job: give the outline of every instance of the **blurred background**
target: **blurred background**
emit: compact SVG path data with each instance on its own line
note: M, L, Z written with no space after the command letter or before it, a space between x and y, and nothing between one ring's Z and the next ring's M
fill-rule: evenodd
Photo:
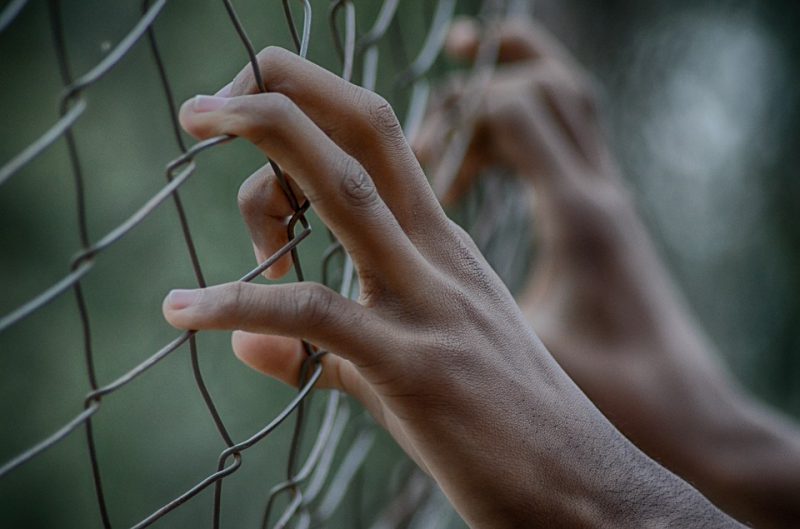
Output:
M795 1L671 0L538 0L534 12L601 82L609 133L641 211L688 300L727 364L755 396L800 419L800 181L796 172L800 159L800 5ZM192 377L186 346L129 386L105 399L93 422L108 504L115 527L130 526L213 471L222 445ZM95 241L130 215L165 184L164 164L178 155L165 102L147 44L143 39L109 75L85 92L88 108L74 128L84 169L90 235ZM88 305L99 381L109 382L153 353L178 334L161 319L160 303L168 289L195 285L174 207L168 201L118 244L102 254L83 284ZM0 335L0 462L8 461L77 414L88 391L80 323L71 291ZM0 187L0 316L8 313L63 277L79 247L73 182L65 145L62 139ZM0 165L16 155L56 121L61 88L45 1L33 0L0 37ZM236 207L237 187L264 162L259 153L240 141L200 154L197 170L181 191L207 281L213 284L237 279L254 265L250 243ZM0 527L100 527L82 430L0 481ZM208 0L171 0L154 26L177 100L217 91L243 66L247 58L220 2ZM232 356L227 333L202 333L198 339L203 373L225 423L237 441L260 429L291 397L293 391L248 369ZM140 18L140 1L65 0L62 4L67 46L74 73L81 75L103 58ZM223 526L257 527L268 489L283 478L291 429L288 424L245 454L243 467L224 482ZM400 486L403 455L388 437L381 433L330 527L367 527ZM403 116L409 93L392 90L393 81L421 45L432 16L434 1L402 0L393 37L382 41L378 88ZM279 1L236 0L235 4L256 47L292 44ZM335 71L341 68L331 43L327 0L317 1L309 58ZM207 490L154 527L204 527L210 525L212 493ZM300 249L310 279L319 279L319 258L328 241L321 228ZM360 32L371 26L381 2L355 2ZM480 2L461 0L456 11L474 14ZM453 66L442 60L434 67L432 78L444 76ZM441 512L439 526L459 525L454 516Z

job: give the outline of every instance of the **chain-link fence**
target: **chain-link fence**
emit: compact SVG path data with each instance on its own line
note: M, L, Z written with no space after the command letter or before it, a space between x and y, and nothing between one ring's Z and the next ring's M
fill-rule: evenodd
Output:
M29 178L29 168L56 146L66 146L68 164L59 167L57 178L70 174L75 230L80 246L64 275L47 286L36 280L35 295L9 293L8 300L15 305L0 318L0 333L10 332L71 295L72 313L77 315L84 374L90 389L78 411L67 421L51 425L47 435L13 444L25 446L13 454L3 453L0 481L9 483L22 468L36 463L58 446L82 438L93 485L97 513L81 513L87 521L98 515L104 527L127 525L141 529L164 519L164 526L175 526L168 516L177 509L197 509L200 495L210 504L211 526L221 527L224 502L223 485L242 468L245 454L281 429L290 431L285 451L271 455L269 465L285 467L284 480L253 493L252 502L261 504L261 527L321 527L333 516L365 461L376 434L370 422L354 415L346 398L336 391L327 392L316 414L310 413L313 388L322 373L320 358L326 353L305 342L307 356L299 376L299 389L258 430L242 436L234 434L223 417L202 372L197 332L184 332L134 364L128 364L120 375L108 378L97 373L98 356L115 354L97 347L96 308L84 285L110 252L171 202L188 262L198 287L208 284L181 189L196 175L204 157L234 139L226 135L187 145L178 125L172 69L164 58L157 21L170 8L168 0L143 0L139 17L116 44L101 41L102 57L89 67L78 67L69 50L76 24L63 21L76 6L60 0L50 0L45 7L23 0L12 0L0 12L0 40L29 10L46 11L51 47L62 85L57 119L0 167L0 192L8 190L15 179ZM163 472L195 475L203 467L211 470L147 513L142 511L133 524L115 513L121 508L108 498L117 462L105 457L95 426L108 401L160 368L172 355L189 353L192 378L223 447L215 461L195 461L191 469L178 469L173 458L163 461ZM371 12L372 20L366 30L360 29L356 1L336 0L328 4L283 0L280 6L290 42L280 42L305 58L314 38L325 39L339 57L341 76L374 91L382 75L382 54L392 53L391 94L409 136L420 125L430 91L428 75L437 60L456 9L456 0L418 3L426 26L410 31L422 45L414 47L398 20L399 0L387 0ZM92 91L131 57L146 50L161 92L162 105L151 113L165 113L177 155L165 165L164 182L138 209L99 236L92 236L91 184L85 176L92 163L86 156L98 134L112 135L119 125L110 117L90 132L80 124L92 110ZM318 246L315 255L300 257L300 246L313 233L307 202L298 201L277 165L270 162L294 212L288 223L288 243L239 279L251 282L286 254L291 254L296 281L306 280L305 265L319 267L322 282L351 298L359 293L351 262L332 234L326 247ZM231 0L222 0L216 23L231 26L263 92L264 80L256 59L256 49L248 34L254 6L242 17ZM396 489L406 488L376 525L384 527L409 519L429 487L414 479L399 479ZM478 86L487 80L496 55L496 43L487 38L469 81ZM488 1L472 10L490 25L509 10L526 8L526 2ZM491 210L493 222L481 222L485 247L496 238L498 209L477 197L466 215L474 217ZM469 136L455 134L445 159L455 165L465 152ZM144 257L125 266L163 269L174 265ZM453 125L468 130L471 109L463 107ZM10 484L32 503L40 490ZM108 10L96 9L98 20L85 20L86 25L102 26ZM32 381L25 389L47 399L49 392ZM312 31L312 20L326 17L326 28ZM122 167L133 181L142 180L135 167ZM4 351L3 355L16 355L24 362L25 350ZM44 223L50 229L67 230L67 226ZM174 7L192 11L191 3ZM60 351L76 361L70 350ZM509 267L519 260L506 260Z

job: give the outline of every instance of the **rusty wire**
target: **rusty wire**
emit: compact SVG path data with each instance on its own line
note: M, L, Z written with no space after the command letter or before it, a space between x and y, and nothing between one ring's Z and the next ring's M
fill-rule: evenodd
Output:
M320 360L325 353L304 342L307 355L299 375L299 389L281 412L248 438L235 442L218 412L201 372L195 331L184 332L114 380L101 384L95 372L90 312L81 284L105 250L119 242L170 198L176 209L187 253L198 287L207 286L179 190L194 173L199 156L234 139L223 135L188 146L183 142L168 72L161 55L154 24L169 0L143 0L140 20L104 58L80 77L74 75L68 54L60 0L49 0L48 6L54 50L63 84L59 116L48 130L0 167L0 187L57 142L66 142L74 185L80 250L70 264L68 274L0 319L0 334L72 289L82 328L84 361L90 389L80 412L47 437L0 465L0 480L83 428L86 439L99 514L103 527L112 528L112 507L106 501L101 462L98 457L91 418L100 411L104 399L143 375L188 342L194 380L225 448L219 455L215 471L141 519L133 528L146 528L208 488L213 488L212 527L220 527L223 481L242 466L242 455L293 416L295 423L286 464L286 479L267 491L261 527L319 527L334 513L366 456L374 437L372 429L362 424L336 469L333 459L347 425L353 423L347 402L337 391L328 392L323 417L314 434L311 449L302 462L300 448L307 431L306 408L323 368ZM177 147L181 154L165 165L166 184L127 219L98 239L89 233L82 160L73 129L88 107L85 92L110 72L143 40L147 42L166 103ZM332 39L342 63L341 77L350 81L359 63L362 86L374 91L378 74L378 46L396 20L399 0L384 0L372 26L359 37L356 28L356 6L352 0L332 0L328 16ZM420 52L395 81L395 90L412 90L404 127L410 135L418 127L430 90L426 76L440 51L455 8L455 0L439 0ZM287 226L289 242L239 280L252 281L286 254L291 254L298 282L305 279L297 248L312 232L307 216L308 202L299 203L278 165L269 160L294 212ZM358 292L352 262L334 239L321 258L323 283L337 285L342 295L353 296ZM281 3L296 52L305 57L309 48L313 10L309 0L297 0L303 16L300 30L290 0ZM259 89L266 91L255 50L231 0L220 0L250 63ZM0 33L10 26L27 5L27 0L12 0L0 13ZM487 68L497 54L491 43L479 62L473 83L485 82ZM279 496L288 495L288 504L281 513L274 513ZM458 136L448 163L465 148ZM333 270L333 257L339 255L345 260L341 270ZM469 125L469 109L463 109L461 125ZM498 0L486 5L506 5Z

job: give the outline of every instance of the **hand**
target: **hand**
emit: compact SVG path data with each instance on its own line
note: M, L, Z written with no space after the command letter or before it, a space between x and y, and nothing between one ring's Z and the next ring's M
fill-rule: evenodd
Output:
M443 195L447 202L459 197L483 169L499 164L528 181L537 237L537 259L519 299L520 308L557 361L606 416L641 449L693 483L728 512L770 527L793 527L798 515L800 462L800 436L795 429L747 399L715 358L697 325L682 303L634 208L602 134L591 80L565 51L544 29L520 20L504 25L499 34L501 63L479 102L474 135L463 165L455 168L457 177ZM448 135L453 112L470 96L462 81L447 89L425 121L414 146L424 165L436 166ZM480 43L478 28L471 21L462 21L451 30L447 50L457 58L472 59Z
M513 299L463 231L446 219L387 102L282 49L268 48L258 55L269 93L258 94L248 67L217 97L198 96L184 104L179 115L184 128L199 139L227 133L246 138L279 164L353 258L360 286L359 301L351 301L318 284L259 285L236 283L189 291L172 291L163 304L166 319L179 329L237 329L233 340L236 353L254 368L294 384L304 355L296 339L305 338L326 351L321 386L340 389L354 395L443 489L462 516L474 527L518 527L539 521L553 527L603 523L618 526L673 518L679 504L724 527L732 523L689 487L634 449L600 414L564 374L530 329ZM286 218L291 212L274 176L264 167L244 184L239 201L261 258L272 253L284 242Z
M456 177L442 193L443 203L453 203L467 190L482 170L498 164L512 170L536 185L539 192L573 195L575 191L616 179L617 170L598 123L593 82L553 37L543 29L524 19L517 19L503 24L494 38L499 38L499 64L487 86L471 84L459 74L436 97L421 129L412 143L420 161L434 171L434 183L442 173L456 169ZM479 28L471 19L463 19L451 28L446 45L447 52L456 59L473 60L481 47ZM442 167L441 155L451 135L455 116L464 114L473 124L472 142L460 167ZM587 197L596 196L595 188L584 192Z

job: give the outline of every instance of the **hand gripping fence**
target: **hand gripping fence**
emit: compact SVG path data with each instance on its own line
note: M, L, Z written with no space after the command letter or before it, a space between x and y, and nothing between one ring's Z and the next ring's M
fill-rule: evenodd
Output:
M335 470L332 466L346 426L353 423L347 402L338 391L327 392L324 412L303 462L300 448L309 430L306 423L308 402L323 370L320 360L326 353L304 342L306 357L299 375L299 389L285 407L259 430L243 440L235 441L225 426L201 373L195 331L186 331L116 379L102 384L96 376L89 309L81 284L104 251L121 240L165 202L173 201L198 287L207 286L179 190L194 173L202 154L234 139L230 136L220 136L186 146L181 135L173 93L153 26L169 0L143 0L140 20L104 58L82 75L76 77L68 58L60 0L47 0L52 38L63 86L58 119L30 145L0 167L0 187L59 140L66 142L74 186L80 249L63 278L0 319L0 334L72 289L82 328L85 368L90 388L81 412L46 437L9 460L0 462L0 480L83 428L93 478L99 515L104 527L112 527L112 508L105 499L102 464L97 454L92 418L102 409L102 401L152 369L188 342L194 380L225 447L217 459L216 470L133 525L134 529L147 527L207 489L213 488L212 527L220 528L223 481L242 466L242 454L271 434L294 414L294 424L286 466L286 479L269 489L260 526L282 528L290 525L301 528L324 526L341 502L348 487L364 461L374 439L373 427L362 425ZM73 129L88 107L84 93L111 71L145 39L157 71L180 155L166 164L165 185L126 220L94 242L89 236L82 161ZM379 44L392 31L400 0L384 0L371 27L359 37L356 26L356 1L332 0L328 14L332 39L342 64L341 76L350 82L357 60L361 63L361 86L374 91L378 74ZM455 11L455 0L437 0L421 50L394 82L395 91L411 91L403 129L411 138L421 123L431 88L426 77L438 56ZM298 282L305 278L297 247L312 233L307 217L308 201L300 203L276 163L269 161L294 212L287 225L289 242L239 279L248 283L289 253ZM480 97L465 101L458 109L451 141L433 178L436 190L447 187L467 149ZM502 193L484 191L487 198L478 198L469 222L482 229L475 238L483 249L503 229L497 218L520 217L519 209L493 202L503 201ZM338 287L341 295L356 297L358 288L351 260L331 234L331 242L320 258L323 284ZM281 0L284 13L296 52L305 58L309 48L313 10L310 0ZM487 83L497 56L497 39L485 38L468 82L478 96ZM231 0L221 1L245 51L260 91L266 91L254 48ZM480 10L489 33L502 15L524 8L526 1L485 0ZM11 0L0 14L0 37L26 7L29 0ZM517 266L516 250L520 235L515 233L498 251L513 266ZM281 513L274 512L280 496L289 498ZM333 268L334 256L344 260L341 270ZM300 25L296 13L303 12ZM381 527L393 527L384 520Z

